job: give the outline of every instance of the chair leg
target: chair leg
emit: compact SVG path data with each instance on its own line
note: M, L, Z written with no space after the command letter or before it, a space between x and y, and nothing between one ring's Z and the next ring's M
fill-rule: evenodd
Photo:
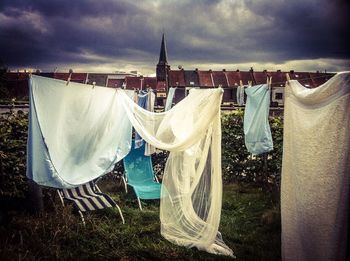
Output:
M58 194L63 207L65 206L63 198L59 191L57 189L57 192Z
M138 202L140 210L142 211L143 210L142 207L141 202L139 197L137 197Z
M120 207L117 205L116 206L119 212L121 219L122 219L122 223L125 224L125 220L121 211Z
M81 218L82 222L84 226L86 225L83 214L82 213L79 209L78 212Z
M124 185L125 191L127 193L128 193L127 186L127 184L124 176L121 177Z

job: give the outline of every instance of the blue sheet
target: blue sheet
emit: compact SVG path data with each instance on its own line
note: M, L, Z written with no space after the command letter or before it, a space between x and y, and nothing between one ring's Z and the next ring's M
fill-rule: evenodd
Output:
M245 91L247 98L244 116L244 124L245 144L249 152L255 155L261 154L273 150L273 142L270 128L268 120L269 113L270 99L270 91L267 84L263 84L261 85L256 85L245 89Z

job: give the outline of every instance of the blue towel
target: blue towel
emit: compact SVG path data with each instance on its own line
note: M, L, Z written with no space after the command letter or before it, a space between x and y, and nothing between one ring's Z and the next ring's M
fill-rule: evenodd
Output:
M261 154L273 150L273 142L270 128L268 120L269 113L270 99L270 91L267 84L263 84L250 87L245 89L245 93L247 94L247 98L244 116L244 124L245 144L249 152L255 155Z

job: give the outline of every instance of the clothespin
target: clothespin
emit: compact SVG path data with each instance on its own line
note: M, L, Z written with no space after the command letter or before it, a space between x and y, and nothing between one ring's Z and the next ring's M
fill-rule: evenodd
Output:
M239 80L239 83L240 87L243 87L243 81L241 80Z
M96 84L95 80L92 84L94 86L91 88L95 89L94 88Z
M28 77L31 78L32 76L32 70L29 70L29 72Z
M286 77L287 81L290 81L291 79L289 73L286 73Z
M66 85L68 86L69 82L70 82L73 71L72 69L69 69L69 77L68 77Z
M267 85L268 89L271 89L272 81L272 76L267 75Z
M248 87L251 87L252 85L252 81L248 81Z

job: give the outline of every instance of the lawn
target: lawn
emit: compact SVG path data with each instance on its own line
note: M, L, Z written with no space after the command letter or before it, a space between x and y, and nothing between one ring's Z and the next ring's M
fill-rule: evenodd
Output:
M106 192L117 201L123 212L127 224L122 224L116 209L109 209L91 213L85 214L86 226L82 225L79 216L71 214L71 207L62 208L57 197L52 200L46 199L47 204L46 211L37 217L24 213L13 213L12 221L6 226L0 226L0 260L92 260L175 260L230 260L226 257L212 255L202 251L180 247L170 243L161 237L160 233L159 210L159 201L148 202L144 204L144 211L139 211L136 199L132 193L125 194L116 180L102 180L99 184L102 191ZM280 260L280 230L279 203L276 196L251 185L242 185L233 184L224 186L222 213L220 231L226 244L233 249L237 260Z

